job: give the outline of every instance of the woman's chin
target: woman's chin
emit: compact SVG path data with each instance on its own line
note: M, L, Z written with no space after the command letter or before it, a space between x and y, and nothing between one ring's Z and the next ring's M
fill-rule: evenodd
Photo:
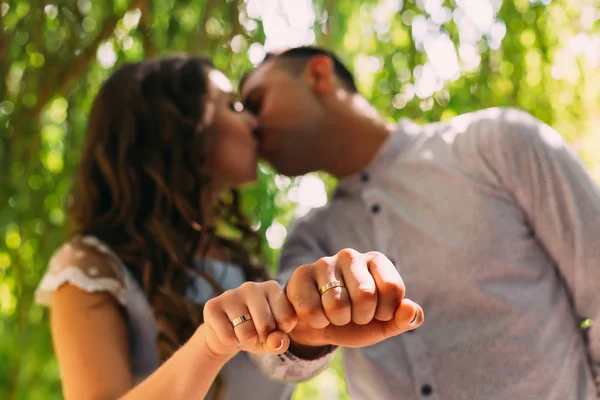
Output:
M236 179L236 182L231 186L238 187L243 187L252 185L256 183L258 178L258 168L256 165L255 167L246 171L245 172L242 177L240 174L239 179Z

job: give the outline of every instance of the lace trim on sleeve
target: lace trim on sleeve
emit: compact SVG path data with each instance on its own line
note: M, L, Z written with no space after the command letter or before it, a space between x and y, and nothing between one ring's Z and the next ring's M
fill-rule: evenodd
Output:
M77 236L57 250L50 261L48 269L35 292L35 300L39 305L50 306L52 293L65 283L69 283L87 292L109 292L121 305L125 306L125 275L124 266L116 254L102 242L93 236Z
M125 306L125 291L122 283L116 279L107 277L91 277L87 274L78 266L70 266L62 269L57 273L48 273L44 276L37 289L35 295L35 300L39 305L50 306L52 293L65 283L69 283L89 293L96 292L107 292L113 295L121 305Z

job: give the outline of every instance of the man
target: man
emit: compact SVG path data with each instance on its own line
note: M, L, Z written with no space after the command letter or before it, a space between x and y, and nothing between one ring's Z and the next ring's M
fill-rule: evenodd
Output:
M600 382L600 333L595 325L583 333L579 323L584 319L600 320L600 190L556 131L525 113L511 109L488 109L457 117L450 121L421 126L405 119L395 126L387 124L357 92L352 76L333 54L314 48L296 48L268 58L242 81L241 92L245 105L258 116L261 155L283 174L298 175L317 170L327 171L341 180L330 203L295 222L282 252L280 265L288 296L301 317L307 303L298 287L305 270L294 267L309 263L348 246L359 251L376 250L393 260L408 289L408 296L424 307L428 319L423 327L364 348L344 348L345 369L350 395L358 399L596 399ZM294 359L282 357L270 372L277 377L303 379ZM310 342L292 332L292 340L313 346L314 363L325 360L334 347L324 348L321 341Z

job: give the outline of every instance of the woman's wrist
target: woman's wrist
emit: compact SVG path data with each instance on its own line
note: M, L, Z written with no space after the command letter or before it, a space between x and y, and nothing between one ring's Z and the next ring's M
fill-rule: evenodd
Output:
M202 324L196 331L190 340L195 348L202 352L209 359L215 362L224 364L238 353L239 349L235 348L229 353L223 351L223 345L220 346L216 345L214 335L212 339L210 336L209 328L206 324Z

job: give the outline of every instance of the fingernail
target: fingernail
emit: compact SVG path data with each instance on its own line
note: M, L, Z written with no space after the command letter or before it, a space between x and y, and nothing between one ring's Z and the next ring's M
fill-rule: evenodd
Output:
M414 316L412 320L409 324L411 324L415 322L419 317L420 311L421 310L417 309Z
M274 349L277 351L281 350L284 346L284 341L283 339L280 341L280 345L276 348Z

